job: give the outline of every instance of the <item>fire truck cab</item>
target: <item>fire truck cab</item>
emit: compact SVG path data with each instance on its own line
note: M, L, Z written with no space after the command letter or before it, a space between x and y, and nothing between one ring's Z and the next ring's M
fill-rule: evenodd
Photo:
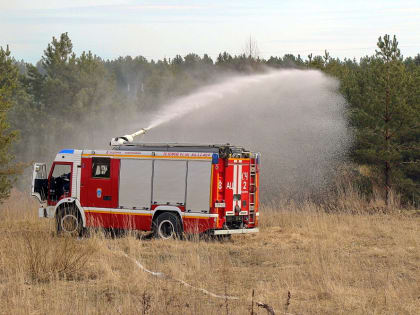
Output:
M58 153L48 173L45 163L34 163L32 194L40 201L39 216L46 218L56 218L57 232L81 233L87 227L99 227L113 229L153 231L156 236L162 238L172 238L183 234L206 233L214 235L225 235L258 232L258 211L260 154L247 151L244 148L227 144L217 145L132 143L114 146L110 150L81 150L65 149Z

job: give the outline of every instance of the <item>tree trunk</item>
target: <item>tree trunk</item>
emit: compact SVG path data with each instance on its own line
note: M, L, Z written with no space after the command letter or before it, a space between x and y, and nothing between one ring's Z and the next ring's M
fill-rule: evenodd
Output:
M390 114L390 88L389 83L390 79L389 72L389 68L388 70L386 91L385 108L385 115L384 119L385 125L385 143L387 155L388 154L390 150L390 137L389 124L391 119ZM385 163L385 168L384 172L385 178L385 199L387 208L389 207L390 191L390 173L391 165L389 160L389 154Z
M391 190L390 183L390 168L391 170L390 164L387 160L385 163L385 192L386 206L389 207L390 199L390 188Z

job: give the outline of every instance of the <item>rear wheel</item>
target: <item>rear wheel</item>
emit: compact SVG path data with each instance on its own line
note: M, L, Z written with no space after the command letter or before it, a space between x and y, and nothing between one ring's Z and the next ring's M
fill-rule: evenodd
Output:
M56 218L56 226L58 235L64 235L81 236L83 231L83 226L79 211L72 204L68 206L64 206L59 209Z
M182 227L178 215L166 212L159 215L156 220L154 224L154 236L157 238L166 239L170 239L181 238L182 232Z

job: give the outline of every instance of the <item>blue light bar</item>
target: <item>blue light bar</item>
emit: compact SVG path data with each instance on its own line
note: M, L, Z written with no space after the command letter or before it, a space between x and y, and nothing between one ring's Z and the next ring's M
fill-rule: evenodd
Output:
M74 153L74 149L64 149L60 151L59 154L72 154Z
M218 164L219 156L218 154L214 153L212 156L212 164Z

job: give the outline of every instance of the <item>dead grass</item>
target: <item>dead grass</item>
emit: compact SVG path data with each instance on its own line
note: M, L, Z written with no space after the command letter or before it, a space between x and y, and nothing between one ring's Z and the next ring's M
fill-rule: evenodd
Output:
M24 195L16 194L0 208L0 313L9 314L134 314L251 314L252 291L254 290L254 314L267 314L267 310L257 306L256 301L272 307L277 314L418 314L420 307L420 217L413 211L408 213L395 211L389 214L325 213L310 203L300 206L291 204L265 207L261 213L261 232L256 235L235 236L229 242L139 240L132 236L110 239L98 233L89 238L80 240L54 236L52 221L37 218L37 205ZM132 259L136 259L148 269L165 273L166 277L157 277L141 270ZM237 296L238 300L211 297L196 288L204 288L219 295ZM174 279L185 281L195 287L187 287Z

